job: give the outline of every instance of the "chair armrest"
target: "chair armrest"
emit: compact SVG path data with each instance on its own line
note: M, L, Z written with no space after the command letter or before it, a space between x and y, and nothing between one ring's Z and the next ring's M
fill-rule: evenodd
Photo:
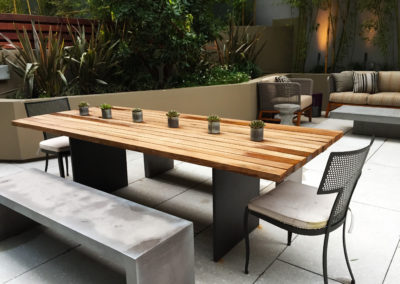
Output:
M291 78L289 79L293 82L299 83L301 86L301 95L312 95L313 93L313 80L308 78Z
M336 90L336 89L334 77L331 75L329 75L327 79L328 83L328 88L329 94L337 91Z

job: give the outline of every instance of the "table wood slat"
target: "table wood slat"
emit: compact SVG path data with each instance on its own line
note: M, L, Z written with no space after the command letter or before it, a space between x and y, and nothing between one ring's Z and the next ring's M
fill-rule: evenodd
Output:
M144 110L144 123L132 123L131 108L119 107L113 107L113 119L107 120L100 118L102 112L97 108L90 108L90 116L81 117L76 110L21 119L13 121L13 125L47 132L114 147L132 150L220 169L276 181L281 181L288 175L322 152L333 143L342 137L343 133L339 131L323 130L291 126L267 124L265 128L265 140L261 142L250 141L248 121L229 119L221 119L221 134L213 135L207 133L207 117L198 115L180 114L180 128L176 129L168 128L165 112L149 110Z

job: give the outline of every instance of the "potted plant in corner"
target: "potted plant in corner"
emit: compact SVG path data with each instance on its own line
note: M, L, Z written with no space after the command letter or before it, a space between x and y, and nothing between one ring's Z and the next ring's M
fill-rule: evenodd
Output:
M261 120L253 120L249 125L251 129L250 138L253 142L254 141L258 142L263 141L264 133L264 129L265 123Z
M207 119L208 121L208 133L213 134L219 134L220 132L220 120L219 116L215 115L209 115Z
M167 112L166 115L168 118L168 127L173 128L178 128L179 126L179 119L180 113L174 110L171 110Z
M138 123L143 122L143 113L142 109L138 108L134 108L132 111L132 117L134 122Z
M108 104L101 104L100 107L102 111L102 118L107 119L111 119L112 117L112 115L111 110L112 106Z
M1 50L1 47L0 49L0 80L9 80L10 78L9 66L8 65L6 61L6 57Z
M87 102L83 101L81 103L80 101L79 108L79 112L81 116L88 116L89 114L89 104Z

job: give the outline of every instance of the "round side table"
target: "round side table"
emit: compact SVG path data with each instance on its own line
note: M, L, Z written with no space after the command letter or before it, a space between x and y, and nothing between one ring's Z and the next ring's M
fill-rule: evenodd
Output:
M294 125L293 122L293 116L295 112L299 109L300 109L300 106L296 104L276 104L275 106L274 104L274 109L280 112L279 115L281 119L281 124L288 125Z

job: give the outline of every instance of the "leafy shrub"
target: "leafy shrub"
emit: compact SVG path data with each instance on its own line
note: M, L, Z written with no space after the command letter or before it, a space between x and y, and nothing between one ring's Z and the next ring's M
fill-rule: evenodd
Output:
M15 71L23 80L22 92L18 96L25 97L26 92L29 98L62 96L68 84L65 74L67 66L64 56L64 43L60 34L54 33L50 30L48 34L44 35L39 27L38 32L35 25L32 21L32 29L34 45L32 46L27 31L24 26L22 33L17 30L17 33L20 46L13 44L9 38L0 33L1 36L7 41L9 46L17 50L15 61L6 57L7 62L13 67ZM5 49L3 50L11 54L11 51Z

